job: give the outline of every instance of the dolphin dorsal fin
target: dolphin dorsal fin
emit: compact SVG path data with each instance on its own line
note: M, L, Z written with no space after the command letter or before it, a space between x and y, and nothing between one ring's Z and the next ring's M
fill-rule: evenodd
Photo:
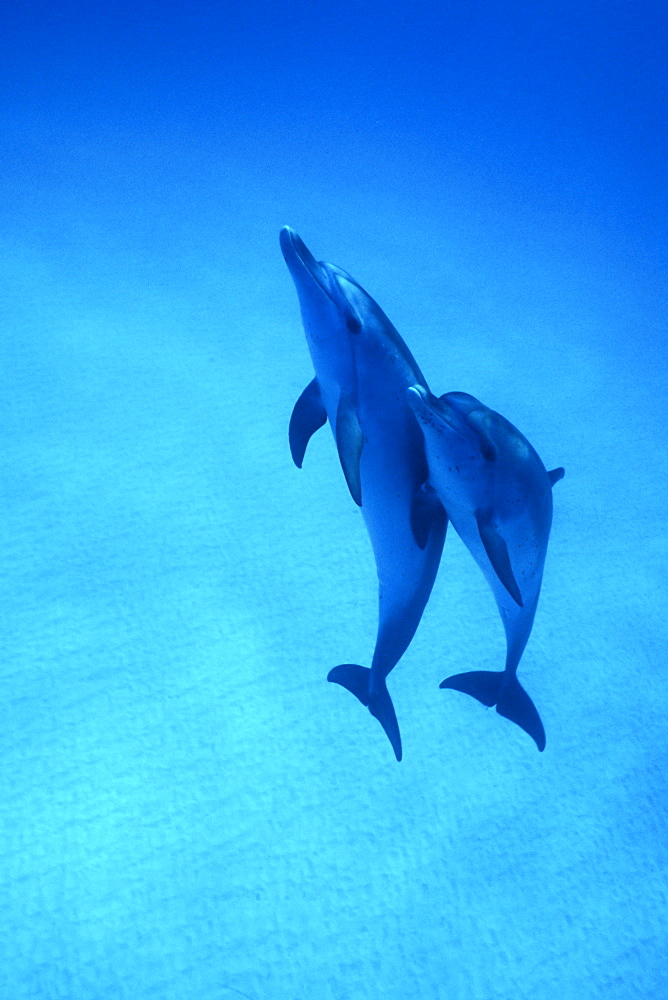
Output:
M511 566L507 545L501 534L497 530L490 517L482 512L476 512L476 519L481 540L491 564L498 578L511 596L519 606L523 607L522 597Z
M295 404L291 417L289 427L289 440L292 457L296 467L301 468L308 443L311 437L327 421L327 413L322 400L317 378L314 378L304 390Z
M563 467L558 467L548 472L548 476L551 486L554 486L556 482L560 481L565 475L565 471Z
M358 506L362 507L362 493L360 471L360 458L364 442L364 437L359 421L356 406L349 394L342 394L339 401L336 420L336 442L340 461L349 490L353 499Z

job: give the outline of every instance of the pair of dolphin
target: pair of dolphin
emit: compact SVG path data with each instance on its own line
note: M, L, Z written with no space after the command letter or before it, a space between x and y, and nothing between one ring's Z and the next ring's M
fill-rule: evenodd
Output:
M522 727L543 750L546 740L538 712L516 678L518 664L530 633L539 594L552 514L551 486L564 474L562 468L548 473L531 445L509 422L466 393L450 393L438 399L431 394L415 359L380 307L348 273L331 264L317 262L298 235L287 226L280 233L281 249L297 290L305 332L316 375L298 399L290 419L289 438L293 461L301 468L310 436L329 420L350 494L362 512L373 548L379 582L378 632L371 667L343 663L329 671L328 679L350 690L382 724L398 761L402 756L401 736L386 679L411 642L433 587L449 519L482 569L494 593L507 636L507 658L504 672L475 671L450 677L440 685L469 693Z

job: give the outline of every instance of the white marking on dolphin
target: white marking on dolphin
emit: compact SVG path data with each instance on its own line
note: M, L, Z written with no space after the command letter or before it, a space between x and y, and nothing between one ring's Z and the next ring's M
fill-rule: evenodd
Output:
M455 528L480 567L493 592L504 626L508 648L504 672L478 671L458 674L443 681L440 686L469 694L526 730L542 752L545 746L544 729L537 710L515 675L531 631L539 596L552 518L552 487L564 474L562 467L548 473L532 445L509 421L468 394L453 392L436 399L421 384L409 388L409 400L423 430L431 482Z
M364 518L374 553L379 583L379 617L376 644L370 669L354 664L341 664L330 671L327 679L350 690L382 724L398 760L402 757L401 737L386 678L399 661L414 636L434 583L448 523L441 504L426 482L428 474L422 435L407 399L407 389L416 383L427 389L424 378L406 345L378 305L350 275L333 265L316 261L296 233L286 226L280 233L281 249L297 289L305 332L316 375L295 404L288 431L294 464L301 467L310 436L329 419L347 485Z

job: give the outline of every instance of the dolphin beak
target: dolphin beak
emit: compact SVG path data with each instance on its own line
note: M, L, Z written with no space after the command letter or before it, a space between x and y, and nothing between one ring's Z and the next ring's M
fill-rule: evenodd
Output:
M285 226L280 233L280 246L286 263L293 276L304 268L313 278L317 272L318 265L315 259L297 233L289 227Z
M307 275L331 301L343 316L348 331L353 334L358 334L362 328L361 322L348 302L340 283L327 264L317 261L295 231L286 225L279 234L280 245L284 258L298 291L306 286L305 276Z
M286 226L279 233L280 246L287 266L298 288L305 285L305 276L315 283L331 298L331 293L323 279L321 263L317 262L305 244L294 230Z
M440 424L463 436L462 432L461 423L456 414L443 398L436 398L425 386L415 385L408 388L408 402L420 422L436 426Z

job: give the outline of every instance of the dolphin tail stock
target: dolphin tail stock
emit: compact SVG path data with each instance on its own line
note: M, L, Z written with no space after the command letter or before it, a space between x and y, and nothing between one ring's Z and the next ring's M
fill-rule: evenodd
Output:
M370 696L370 689L371 669L354 664L343 664L333 668L329 673L327 679L331 682L336 683L345 688L355 695L362 704L369 708L371 713L380 723L389 739L398 762L402 760L401 737L394 707L384 679L377 678L374 693Z
M457 690L472 696L488 707L496 706L497 713L518 725L535 741L539 751L544 751L546 739L543 725L537 710L528 694L522 687L515 674L491 671L474 671L451 676L440 684L440 688Z

